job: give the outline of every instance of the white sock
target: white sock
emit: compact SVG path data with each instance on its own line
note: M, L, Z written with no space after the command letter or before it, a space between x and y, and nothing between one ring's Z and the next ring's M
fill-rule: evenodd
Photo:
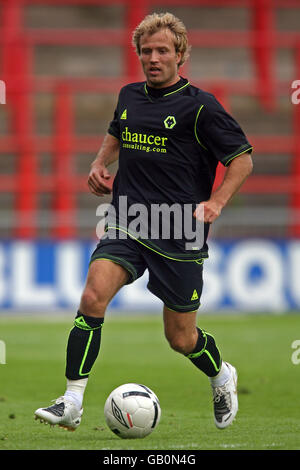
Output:
M231 374L230 370L227 366L225 362L222 362L221 368L219 373L214 377L210 377L210 381L212 386L214 387L218 387L222 386L228 381L231 376Z
M79 411L82 408L83 398L88 379L89 378L85 378L83 379L75 380L71 380L67 379L67 388L65 393L64 396L74 403L78 407Z

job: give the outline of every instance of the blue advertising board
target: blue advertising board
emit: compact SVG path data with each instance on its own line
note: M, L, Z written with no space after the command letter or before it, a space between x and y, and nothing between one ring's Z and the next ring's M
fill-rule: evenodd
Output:
M232 241L210 241L210 258L204 262L204 287L201 302L201 310L209 312L235 311L266 312L300 311L300 240L243 239ZM51 241L40 241L28 242L15 240L0 243L0 311L13 311L40 312L59 309L77 309L87 272L91 252L96 247L96 242L72 241L57 242ZM162 303L147 290L147 271L144 276L120 291L110 304L110 308L122 311L145 311L150 312L161 311Z

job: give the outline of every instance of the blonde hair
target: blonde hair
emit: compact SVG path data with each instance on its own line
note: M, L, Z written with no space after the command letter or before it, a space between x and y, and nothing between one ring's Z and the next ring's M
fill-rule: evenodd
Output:
M139 56L141 52L140 47L140 39L145 34L151 35L163 29L169 29L173 33L175 50L176 52L180 52L182 56L178 66L182 66L188 58L191 47L189 46L188 41L186 28L182 21L169 12L165 13L155 13L146 16L142 22L137 26L133 33L132 42Z

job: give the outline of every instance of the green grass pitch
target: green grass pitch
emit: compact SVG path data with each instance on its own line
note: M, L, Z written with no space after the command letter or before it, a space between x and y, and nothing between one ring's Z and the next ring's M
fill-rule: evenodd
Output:
M42 317L0 316L0 339L6 344L6 364L0 364L0 449L80 450L124 449L165 450L222 450L226 449L251 450L300 449L300 413L299 400L300 366L292 362L292 342L300 338L300 315L199 315L198 324L216 337L224 358L236 366L239 374L239 412L233 425L224 430L218 430L213 423L212 408L212 398L208 379L185 358L170 349L163 335L162 318L158 315L131 316L108 314L104 325L100 354L90 377L85 397L82 425L74 432L69 432L57 427L51 428L34 420L33 415L36 408L47 405L65 391L64 364L66 340L73 321L72 317ZM115 387L125 382L137 382L147 385L155 391L160 400L162 411L161 423L152 434L142 440L121 440L107 428L104 420L103 409L106 398Z

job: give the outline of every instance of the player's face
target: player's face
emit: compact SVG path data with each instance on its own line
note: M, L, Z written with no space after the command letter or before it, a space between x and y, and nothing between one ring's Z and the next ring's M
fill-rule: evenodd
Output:
M174 37L172 32L168 29L163 29L151 35L143 35L140 40L140 56L139 56L148 85L156 88L160 88L170 86L174 84L179 80L178 71L178 64L181 58L181 53L176 52L174 42Z

